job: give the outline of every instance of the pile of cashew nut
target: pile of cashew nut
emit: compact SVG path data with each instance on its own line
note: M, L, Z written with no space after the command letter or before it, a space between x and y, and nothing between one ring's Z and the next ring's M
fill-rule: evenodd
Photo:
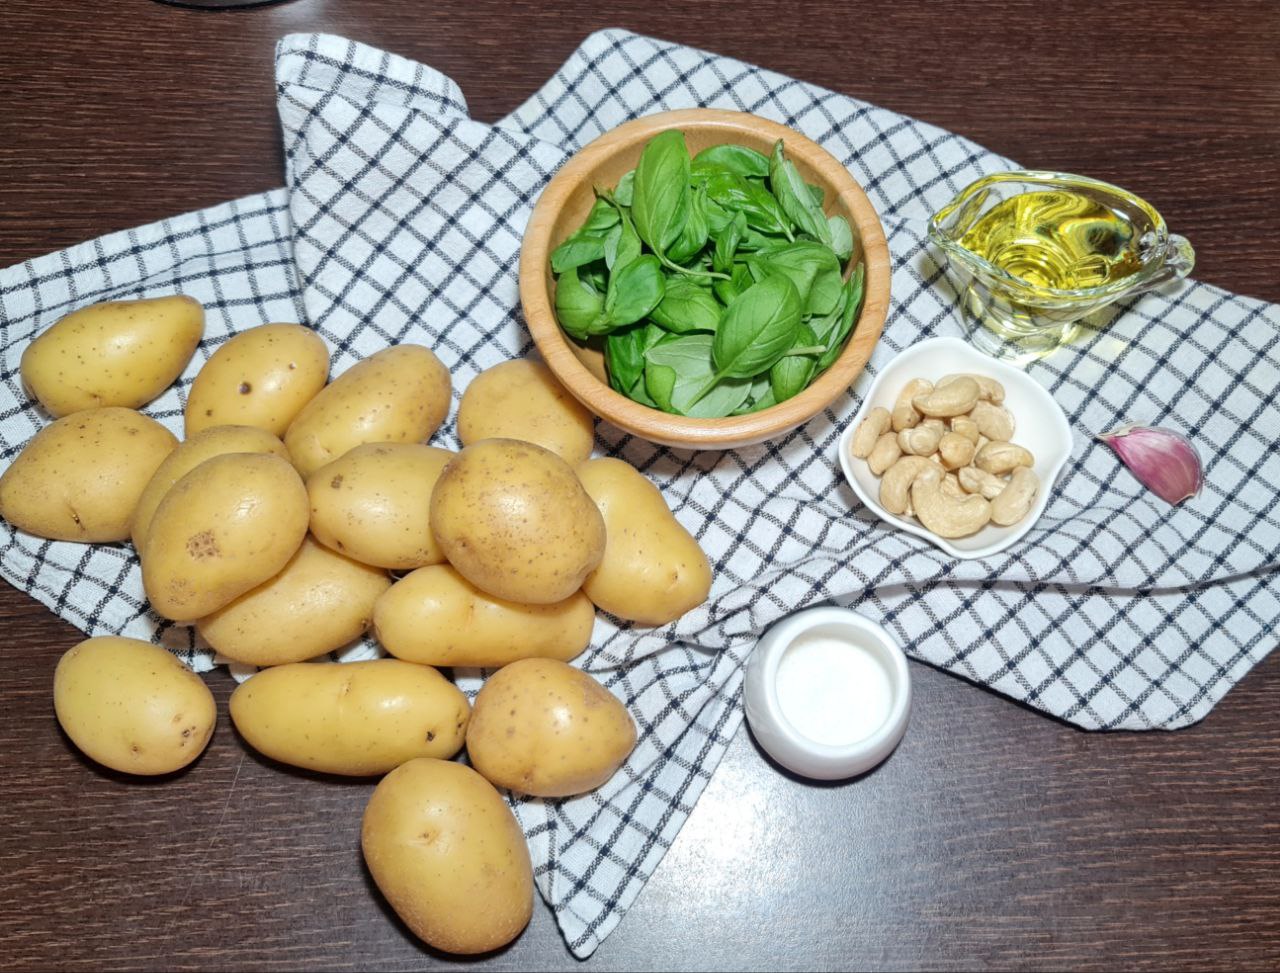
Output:
M980 375L958 374L943 377L934 383L918 378L908 383L898 396L892 411L875 406L855 430L851 445L852 456L865 459L873 473L880 477L879 503L892 514L913 516L928 530L944 539L969 536L988 524L1011 526L1027 516L1039 490L1039 479L1032 469L1034 457L1027 449L1011 442L1015 427L1014 416L1002 405L1006 392L999 381Z

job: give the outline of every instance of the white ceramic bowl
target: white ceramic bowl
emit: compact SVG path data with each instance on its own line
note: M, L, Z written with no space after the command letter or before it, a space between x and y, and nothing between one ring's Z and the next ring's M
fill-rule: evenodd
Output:
M1072 434L1066 416L1049 393L1021 369L983 354L961 339L946 337L926 340L904 350L875 377L860 410L838 440L839 461L845 476L863 504L883 520L933 543L958 559L982 558L1001 552L1023 538L1042 514L1053 486L1071 454ZM891 411L901 389L914 377L934 381L947 374L961 372L987 375L1001 381L1007 394L1004 404L1013 415L1016 425L1012 441L1029 449L1035 458L1034 469L1042 486L1027 517L1008 528L990 524L971 536L946 540L926 530L918 520L886 511L879 502L880 478L873 474L865 460L854 458L850 451L853 432L870 410L879 405Z
M880 625L847 608L825 606L795 613L778 622L759 640L750 657L745 678L745 715L758 742L778 763L800 775L818 780L840 780L863 774L887 758L904 736L910 710L911 686L906 657L891 634ZM847 726L854 728L843 743L823 742L809 728L824 725L823 716L831 717L837 732ZM819 667L820 660L832 658L830 652L850 652L852 666L836 664L828 670ZM787 653L816 649L822 654L810 656L797 668ZM863 705L863 729L857 729L857 719L849 720L849 708ZM867 673L872 677L852 684L859 673Z

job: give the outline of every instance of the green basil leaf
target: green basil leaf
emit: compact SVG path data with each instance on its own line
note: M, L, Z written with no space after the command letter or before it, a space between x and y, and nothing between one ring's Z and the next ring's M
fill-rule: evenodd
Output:
M830 228L821 207L814 200L807 185L792 162L785 158L782 139L775 143L770 165L770 187L786 215L799 229L821 243L831 245Z
M644 373L644 385L646 392L655 403L660 410L670 413L674 411L672 405L672 398L677 378L677 374L674 368L647 361Z
M771 389L758 398L752 403L751 412L758 412L774 406L777 402Z
M722 232L735 216L735 212L727 209L703 193L700 205L707 222L709 233L714 236Z
M755 402L767 394L771 395L769 373L765 372L753 379L747 399L733 414L738 415L746 414L753 411Z
M716 379L712 353L713 340L712 335L694 334L663 342L646 351L646 373L657 370L661 376L659 391L665 391L666 369L675 374L668 399L669 411L693 417L708 418L727 416L743 404L751 390L752 381L744 379L728 379L719 381L708 392L705 387Z
M831 239L831 248L842 263L850 259L852 255L854 245L851 227L844 217L838 215L834 215L827 218Z
M619 205L627 207L632 206L635 171L633 168L622 176L613 192L613 198Z
M717 279L713 283L713 290L718 299L725 305L731 304L734 299L752 284L752 276L744 264L739 263L734 265L730 281Z
M818 361L813 354L786 354L776 362L769 371L770 386L776 402L782 402L794 396L806 388L816 372ZM817 339L812 329L807 325L802 324L797 331L793 349L801 347L812 347L817 344Z
M740 145L724 144L708 147L693 157L693 166L706 168L715 167L747 177L766 178L769 173L769 159L760 152Z
M768 369L793 345L801 321L802 303L794 285L787 276L772 275L746 289L728 306L714 337L713 358L717 371L726 377L751 378Z
M758 281L772 273L779 273L788 277L795 286L805 307L805 313L815 313L810 305L812 292L819 279L824 278L821 299L825 309L816 313L828 313L842 286L839 262L829 248L812 241L797 241L757 252L746 261Z
M610 278L603 306L603 313L609 324L614 327L635 323L649 314L662 299L664 291L664 279L659 261L654 255L642 255L619 268Z
M846 340L852 331L862 303L864 283L864 264L859 264L845 286L838 325L826 337L819 335L819 341L827 345L827 351L819 357L817 365L819 371L829 368L843 351Z
M683 133L678 130L669 130L656 136L647 143L635 171L631 215L640 238L656 253L664 254L679 237L689 213L690 190L689 179L690 161Z
M842 285L835 307L828 314L811 316L806 323L814 330L815 335L820 343L830 345L832 335L836 334L841 324L843 312L846 306L847 288Z
M579 229L578 233L596 234L603 237L605 231L618 223L620 219L619 210L605 198L597 198L585 222Z
M825 192L822 187L814 184L808 184L808 189L813 200L820 209L825 203Z
M611 270L629 264L641 254L642 244L629 217L623 212L619 223L610 230L610 235L605 238L604 257L607 265Z
M838 262L835 267L824 269L816 276L805 306L805 313L812 315L830 314L838 303L844 287L844 282Z
M690 196L688 215L678 239L668 248L667 255L674 263L684 264L698 254L706 245L709 234L708 222L701 201L705 199L705 191L699 189Z
M557 318L563 329L573 337L582 340L589 336L589 328L603 310L604 298L600 293L588 284L580 280L576 268L571 268L557 278L555 298L555 307Z
M579 267L604 257L604 235L583 233L579 231L568 238L551 253L551 265L553 273L560 274L570 269Z
M716 237L712 265L715 270L722 273L732 273L733 261L739 245L747 230L745 214L738 210L731 220Z
M615 331L606 336L604 349L605 363L611 387L623 394L628 394L630 390L642 376L645 363L643 341L647 325L641 325Z
M668 331L680 334L695 332L714 332L718 326L724 309L709 289L701 286L688 279L673 275L666 282L662 300L650 313L651 320Z
M789 232L790 224L778 200L762 186L735 173L720 170L705 182L706 193L716 203L728 210L740 210L745 214L748 224L765 233L785 234Z

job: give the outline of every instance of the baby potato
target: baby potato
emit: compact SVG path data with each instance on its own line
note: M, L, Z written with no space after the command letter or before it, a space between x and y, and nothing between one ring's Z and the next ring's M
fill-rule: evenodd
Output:
M269 453L288 461L288 452L279 438L264 430L249 426L216 426L201 431L177 446L158 467L148 483L137 503L132 517L131 536L136 549L141 552L154 512L166 493L182 476L213 456L239 452L252 453Z
M206 616L279 573L298 550L306 536L309 512L304 484L289 463L271 454L233 453L210 458L180 478L162 499L153 516L141 557L144 588L154 610L174 621L191 621Z
M532 916L534 886L531 861L525 837L512 811L496 790L475 771L461 764L422 758L401 765L377 785L363 814L361 848L373 880L397 914L420 939L438 949L459 955L493 951L517 938Z
M199 371L190 390L185 411L185 435L189 438L209 427L221 425L244 425L258 427L281 438L302 408L326 385L330 355L323 339L311 329L301 324L273 323L250 328L233 336L211 356Z
M535 443L555 453L573 467L590 457L594 436L594 426L591 414L563 388L547 366L539 362L519 359L505 362L484 371L470 383L461 398L457 423L458 436L464 446L489 438L507 438Z
M24 387L55 418L83 410L111 406L136 409L158 397L178 378L192 357L203 335L205 320L202 304L183 294L157 298L103 302L79 309L60 319L26 348L19 364Z
M229 712L238 731L254 749L277 761L313 771L350 776L381 775L416 757L450 758L462 748L470 711L465 695L435 669L391 659L348 663L297 663L261 670L239 686L230 697Z
M77 748L100 764L125 773L151 776L173 772L191 763L207 747L217 719L214 697L202 679L164 648L131 638L107 636L84 640L62 655L54 673L54 703L57 720Z
M466 739L467 752L475 769L496 786L539 797L565 797L585 793L603 784L616 772L633 749L637 738L635 723L622 703L591 676L563 662L550 659L525 659L511 663L490 677L477 695Z
M443 469L431 498L429 523L449 562L465 578L486 593L502 599L525 604L551 604L565 600L581 587L584 578L597 566L605 548L605 522L569 466L555 454L535 444L507 439L486 439L466 447Z
M383 571L347 558L308 538L280 573L197 622L197 631L215 650L238 662L258 666L272 666L303 661L340 648L363 634L368 629L376 600L392 585L389 576Z
M129 408L107 407L79 411L50 423L35 435L0 478L0 515L19 529L46 539L85 542L114 542L128 539L135 508L154 472L177 445L177 439L159 423Z
M601 457L580 465L576 470L582 485L600 510L606 525L607 541L602 562L584 581L583 590L596 606L618 617L654 626L669 623L707 600L712 578L710 565L699 545L670 512L657 487L623 460Z
M568 661L582 652L590 642L595 616L594 606L580 590L563 601L544 605L522 605L485 594L446 564L419 568L398 581L378 599L372 612L377 639L392 654L407 661L436 666L499 667L525 657L546 657Z
M446 418L451 396L451 380L446 368L429 348L407 344L387 348L352 366L305 405L286 431L285 441L297 469L305 477L359 445L371 442L422 442L429 438Z
M444 561L444 554L430 529L429 498L442 469L456 455L451 451L417 443L370 443L358 446L312 473L306 480L311 507L311 530L322 544L367 564L394 570L407 570Z

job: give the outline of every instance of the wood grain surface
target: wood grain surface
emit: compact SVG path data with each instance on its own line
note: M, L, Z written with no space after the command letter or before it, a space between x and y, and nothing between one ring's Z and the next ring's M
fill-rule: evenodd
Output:
M194 11L143 0L9 0L0 6L0 266L102 234L279 185L283 181L270 66L274 40L290 30L326 30L382 46L440 68L459 82L477 119L495 120L531 94L592 29L618 25L742 58L941 125L1030 166L1079 172L1119 183L1150 199L1198 248L1198 279L1280 302L1280 5L1268 2L1040 3L1029 0L840 2L623 0L612 5L524 0L303 0L243 10ZM897 755L865 779L830 787L801 783L777 771L741 731L678 839L622 924L585 966L598 969L875 968L1277 969L1280 964L1280 653L1254 670L1200 725L1175 733L1088 735L917 664L912 724ZM208 752L189 770L163 782L129 783L84 761L56 728L50 695L54 662L80 635L27 597L0 585L0 967L8 969L421 969L460 965L502 969L576 968L544 907L512 948L474 963L457 964L418 945L374 893L358 852L359 815L372 785L290 773L247 752L223 718ZM231 683L222 673L209 677L223 715Z

